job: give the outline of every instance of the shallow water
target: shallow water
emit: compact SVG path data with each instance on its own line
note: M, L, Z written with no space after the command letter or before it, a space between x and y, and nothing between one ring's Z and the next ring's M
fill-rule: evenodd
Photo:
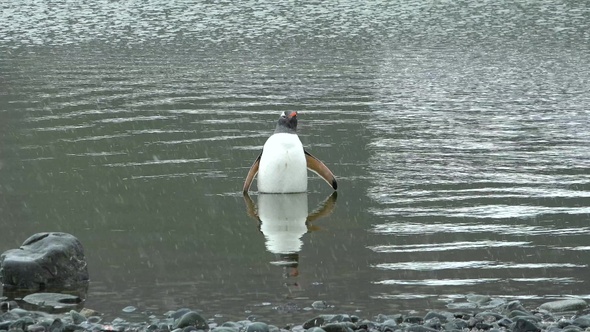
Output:
M200 4L185 2L13 2L0 4L0 252L17 247L29 236L40 231L65 231L79 238L85 247L91 279L86 306L116 317L126 305L157 314L181 307L200 309L215 320L240 319L253 314L281 323L301 320L314 300L326 300L332 311L370 315L408 310L442 309L460 305L469 292L522 300L534 306L548 299L572 296L589 298L590 228L590 13L582 3L545 1L515 3L498 1L440 3L435 6L415 0L403 5L352 1L333 3L252 2ZM250 214L240 188L247 172L282 110L299 110L299 135L305 146L331 168L340 182L336 204L305 226L300 217L319 208L332 192L321 179L312 176L307 201L300 197L289 212L293 222L282 234Z

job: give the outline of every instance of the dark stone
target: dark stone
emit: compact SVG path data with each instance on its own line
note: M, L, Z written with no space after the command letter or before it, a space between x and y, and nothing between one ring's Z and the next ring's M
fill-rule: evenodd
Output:
M63 331L66 332L71 332L84 330L84 328L80 326L73 324L68 324L64 326Z
M247 329L246 331L249 332L269 332L269 327L266 323L260 322L255 322L251 324L250 324Z
M440 319L439 319L435 317L428 320L425 320L423 326L437 330L440 330L442 326Z
M407 316L409 317L405 317L405 320L404 318L403 322L413 324L422 324L423 322L423 318L418 316Z
M451 321L450 321L445 324L445 329L450 331L451 330L461 330L466 329L468 328L468 324L467 321L460 319L455 319Z
M74 324L80 324L85 321L86 321L86 317L79 313L74 310L70 310L70 315Z
M536 324L535 322L523 318L519 318L515 323L513 328L513 332L540 332L541 330Z
M325 330L319 327L313 327L309 329L305 332L325 332Z
M411 325L413 326L409 326L406 330L408 332L438 332L438 330L426 327L422 325Z
M525 312L527 311L517 299L516 301L512 301L507 304L506 306L506 310L510 312L511 311L515 310L519 310Z
M226 326L219 326L212 329L212 331L219 332L238 332L239 330L239 328Z
M424 316L424 321L427 321L433 318L437 318L443 323L447 322L449 320L453 319L453 314L449 312L431 311Z
M303 328L306 329L308 329L314 327L319 327L324 324L325 320L322 316L318 316L309 320L303 324Z
M47 289L60 289L77 287L81 284L87 284L89 279L87 264L83 248L78 239L68 233L38 233L26 239L19 249L12 249L5 252L0 256L0 276L5 288L12 288L36 291L43 291Z
M344 323L331 323L321 327L327 332L352 332L353 330Z
M500 319L496 322L500 327L509 328L511 325L512 327L513 321L511 319L505 317Z
M20 329L25 330L27 326L31 325L35 323L33 319L31 317L27 316L26 316L18 319L11 324L10 327L11 330L16 329Z
M577 326L573 325L569 325L562 329L562 332L580 332L584 331L583 329Z
M527 316L531 315L531 314L525 311L519 310L512 310L508 315L509 319L510 318L521 316Z
M488 322L491 322L504 318L504 316L494 312L490 311L485 311L478 313L474 316L476 317L480 317L484 320Z
M9 329L11 324L12 324L12 322L11 320L7 320L5 321L0 321L0 330L7 330Z
M188 326L194 326L198 329L207 329L208 327L205 319L198 313L193 311L190 311L181 316L175 323L173 328L178 328L182 329Z
M62 332L64 327L64 323L58 318L59 319L55 319L48 329L49 332Z
M185 327L183 330L182 328L182 332L187 332L198 331L196 327L192 326L189 326Z
M572 324L580 327L584 329L590 327L590 315L584 315L576 318L572 323Z

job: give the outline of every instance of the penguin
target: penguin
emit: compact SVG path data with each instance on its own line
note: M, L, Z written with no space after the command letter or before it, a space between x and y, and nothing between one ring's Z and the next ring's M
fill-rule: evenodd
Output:
M313 171L325 180L333 189L337 191L337 182L333 174L325 164L305 150L297 134L297 111L284 111L280 116L274 133L267 140L261 153L250 168L244 183L243 192L248 192L255 176L257 175L258 191L262 193L301 193L307 191L307 169Z

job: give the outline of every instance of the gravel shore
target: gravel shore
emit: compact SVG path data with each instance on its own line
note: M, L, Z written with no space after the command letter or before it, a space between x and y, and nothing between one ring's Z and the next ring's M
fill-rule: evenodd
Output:
M196 331L235 332L276 332L287 331L304 332L390 332L399 331L418 332L441 331L500 331L531 332L536 331L567 332L590 331L590 317L585 300L574 298L547 302L536 308L527 308L519 301L508 301L490 298L486 296L474 295L467 299L469 305L461 306L444 311L440 310L430 311L423 315L408 315L393 313L386 313L371 317L361 317L344 313L338 314L329 313L325 310L311 311L309 320L290 325L282 326L272 325L271 321L259 321L255 316L245 317L244 320L219 323L214 319L207 318L207 314L186 308L171 311L160 315L150 315L148 321L138 323L119 318L107 322L102 319L101 314L90 309L72 310L57 314L20 308L16 302L5 300L0 303L0 330L40 332L101 331L162 331L185 332ZM131 312L136 309L128 306L123 312Z

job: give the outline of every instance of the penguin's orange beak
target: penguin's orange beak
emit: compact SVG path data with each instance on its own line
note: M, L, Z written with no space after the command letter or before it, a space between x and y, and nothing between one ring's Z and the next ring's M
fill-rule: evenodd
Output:
M290 113L289 118L296 117L297 116L297 112L295 111L294 111Z

